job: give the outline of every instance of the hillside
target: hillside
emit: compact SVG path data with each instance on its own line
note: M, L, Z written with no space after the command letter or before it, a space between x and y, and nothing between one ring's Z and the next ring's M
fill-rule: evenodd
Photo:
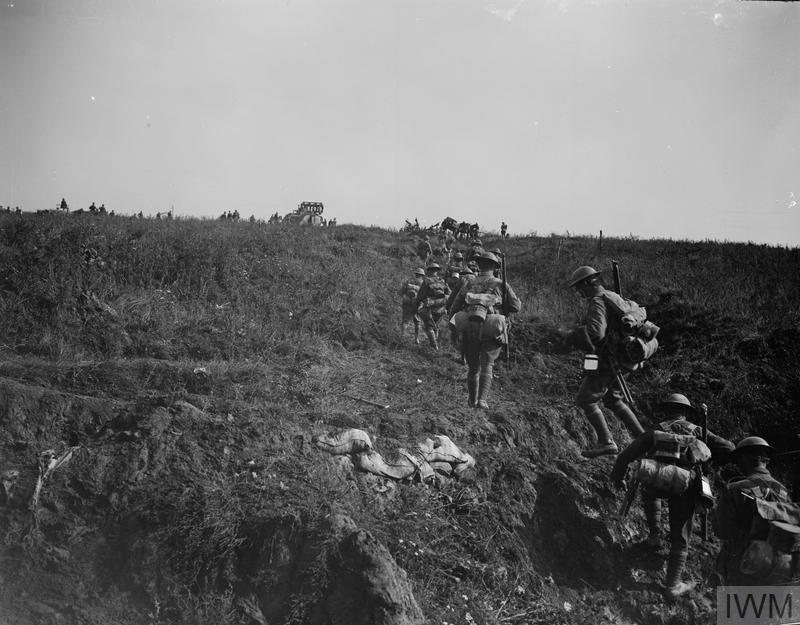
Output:
M463 371L446 339L440 352L399 339L398 285L418 266L412 236L364 227L309 228L198 220L136 220L117 217L0 214L0 575L0 622L9 624L261 624L562 623L712 623L713 559L719 543L693 541L689 562L699 589L674 604L665 604L658 589L664 561L636 548L645 531L639 506L624 520L617 513L622 497L605 483L612 460L585 461L578 452L593 440L590 427L573 403L583 355L562 345L558 330L576 323L584 306L564 284L575 266L620 261L625 295L640 301L660 327L662 348L629 385L644 414L669 391L709 404L710 429L733 440L756 432L782 450L799 449L800 367L794 352L800 343L800 250L733 243L619 240L559 237L482 238L487 248L498 246L507 252L509 280L524 303L514 320L510 361L499 365L488 412L467 409ZM315 447L312 437L347 428L362 428L384 455L435 435L446 435L477 461L474 470L433 483L388 481L360 471ZM783 482L796 480L796 467L786 463L773 467ZM608 419L617 441L629 440L615 419ZM49 450L64 461L48 472Z

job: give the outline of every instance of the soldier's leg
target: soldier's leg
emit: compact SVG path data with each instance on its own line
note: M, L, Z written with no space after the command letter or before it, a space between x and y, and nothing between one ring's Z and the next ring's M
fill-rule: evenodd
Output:
M642 504L649 533L646 543L650 546L656 547L660 545L662 533L661 528L661 499L656 496L649 488L642 487Z
M681 581L681 577L685 567L688 556L688 551L693 522L695 505L693 493L689 492L668 498L670 534L670 550L664 587L664 593L667 598L675 598L687 592L693 588L694 584Z
M481 344L479 360L480 364L479 382L476 407L484 409L488 409L488 404L486 400L492 385L494 363L500 354L503 346L494 340L483 340Z
M415 332L414 339L415 344L419 344L419 337L420 329L422 321L419 315L415 314L413 318L414 324L414 328Z
M471 407L476 407L479 383L480 365L480 341L475 337L471 337L468 330L462 334L462 344L467 365L468 365L467 379L468 397L468 405Z
M631 435L635 437L644 432L644 429L628 404L624 401L624 397L618 381L614 378L603 398L604 405L613 412L616 417L625 425Z
M591 374L583 377L576 399L576 403L584 412L587 419L594 429L597 437L597 444L592 448L583 451L582 456L589 458L618 453L618 449L613 439L602 411L599 406L599 402L607 390L610 381L608 377L600 374Z

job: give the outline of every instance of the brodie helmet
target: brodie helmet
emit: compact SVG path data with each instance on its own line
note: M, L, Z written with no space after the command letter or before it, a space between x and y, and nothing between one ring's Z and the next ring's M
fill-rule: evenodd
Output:
M475 275L470 267L466 267L460 271L460 275L462 276L467 275Z
M438 263L434 262L427 265L426 270L427 271L429 272L433 270L437 271L441 270L441 266Z
M589 266L581 266L572 273L569 284L569 287L574 287L580 283L592 277L602 273Z
M672 393L659 403L662 408L685 408L693 410L693 407L688 399L685 395L678 393Z
M424 269L420 267L415 269L414 272L415 275L425 275L425 271Z
M459 260L463 259L463 254L460 252L456 252L453 256L454 259Z
M500 262L495 254L484 250L479 250L474 253L472 258L476 261L479 265L483 263L490 263L497 267L501 266Z
M755 436L751 436L743 439L737 444L733 453L738 454L745 451L759 451L767 454L771 453L773 449L766 440L761 437Z

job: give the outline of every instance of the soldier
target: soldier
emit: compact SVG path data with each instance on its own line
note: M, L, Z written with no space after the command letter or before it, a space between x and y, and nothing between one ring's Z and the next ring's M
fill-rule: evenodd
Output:
M584 324L573 331L568 338L569 342L598 356L597 370L585 370L576 398L576 404L582 409L597 435L597 443L595 447L583 451L582 456L589 458L618 454L618 448L613 439L599 403L603 402L627 428L632 436L639 436L644 430L631 409L624 401L618 377L623 375L614 355L613 335L618 334L618 319L609 314L603 295L604 289L600 280L600 272L588 266L583 266L574 271L568 284L589 302Z
M405 328L408 322L413 320L415 333L415 344L419 344L419 333L421 322L422 321L416 310L415 304L417 295L422 284L426 272L421 268L417 268L412 279L403 282L399 292L401 296L402 314L400 334L401 341L403 337Z
M509 285L493 275L494 269L500 266L500 262L495 255L482 250L475 258L480 272L472 282L462 287L454 300L450 311L453 315L451 321L461 338L464 354L468 366L467 381L469 407L488 409L486 399L492 384L494 362L500 354L503 346L507 340L505 317L521 310L521 302Z
M430 239L429 235L424 235L423 239L420 242L417 249L417 254L426 264L432 255L432 248L430 243Z
M465 256L465 260L469 263L474 257L477 252L483 250L483 245L481 240L476 238L470 242L470 248L466 251Z
M642 484L642 501L649 532L646 545L654 548L660 546L661 540L660 516L661 512L661 499L666 499L669 512L669 532L670 548L663 594L669 599L675 598L692 589L694 584L681 582L681 576L686 564L694 514L699 502L698 491L690 486L691 478L699 475L699 465L708 460L708 456L723 464L734 447L731 442L711 432L707 432L707 446L702 444L703 428L686 419L696 413L685 395L673 393L660 403L659 408L665 419L639 436L618 455L610 477L613 484L621 485L627 466L632 462L645 456L658 462L655 466L677 467L684 470L680 475L685 478L685 482L669 491L652 484ZM699 442L702 447L694 447ZM697 448L702 452L694 453Z
M449 288L453 291L457 291L460 275L464 268L463 263L463 254L460 252L456 252L453 256L453 262L447 268L445 274L445 278Z
M493 254L503 263L504 254L499 248L493 248L489 251ZM499 267L494 270L494 275L499 278L501 275L501 267Z
M501 224L501 238L507 238L507 226L506 222L502 221Z
M785 486L771 475L767 467L773 449L764 438L751 436L739 441L733 453L733 459L743 474L729 481L722 492L714 516L714 531L724 542L717 561L717 570L726 585L763 585L774 580L766 579L771 570L765 574L746 562L750 559L748 550L754 542L766 539L769 526L753 522L757 500L791 505L791 499ZM792 575L798 575L798 553L794 552L792 559Z
M426 274L415 301L415 308L421 318L431 346L438 351L438 324L447 311L446 304L450 291L444 280L438 275L441 269L440 264L433 262L426 267Z

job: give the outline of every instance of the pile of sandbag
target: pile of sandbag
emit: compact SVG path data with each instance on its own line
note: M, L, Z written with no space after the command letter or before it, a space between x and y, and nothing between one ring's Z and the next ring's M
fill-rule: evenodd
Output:
M442 435L437 435L408 448L398 448L395 453L384 456L374 449L369 435L363 430L353 428L346 430L313 436L312 442L318 447L334 455L349 455L355 467L363 471L387 478L398 480L414 479L416 477L423 481L431 479L437 474L448 476L458 475L475 466L475 461L473 457L459 449L449 437Z

